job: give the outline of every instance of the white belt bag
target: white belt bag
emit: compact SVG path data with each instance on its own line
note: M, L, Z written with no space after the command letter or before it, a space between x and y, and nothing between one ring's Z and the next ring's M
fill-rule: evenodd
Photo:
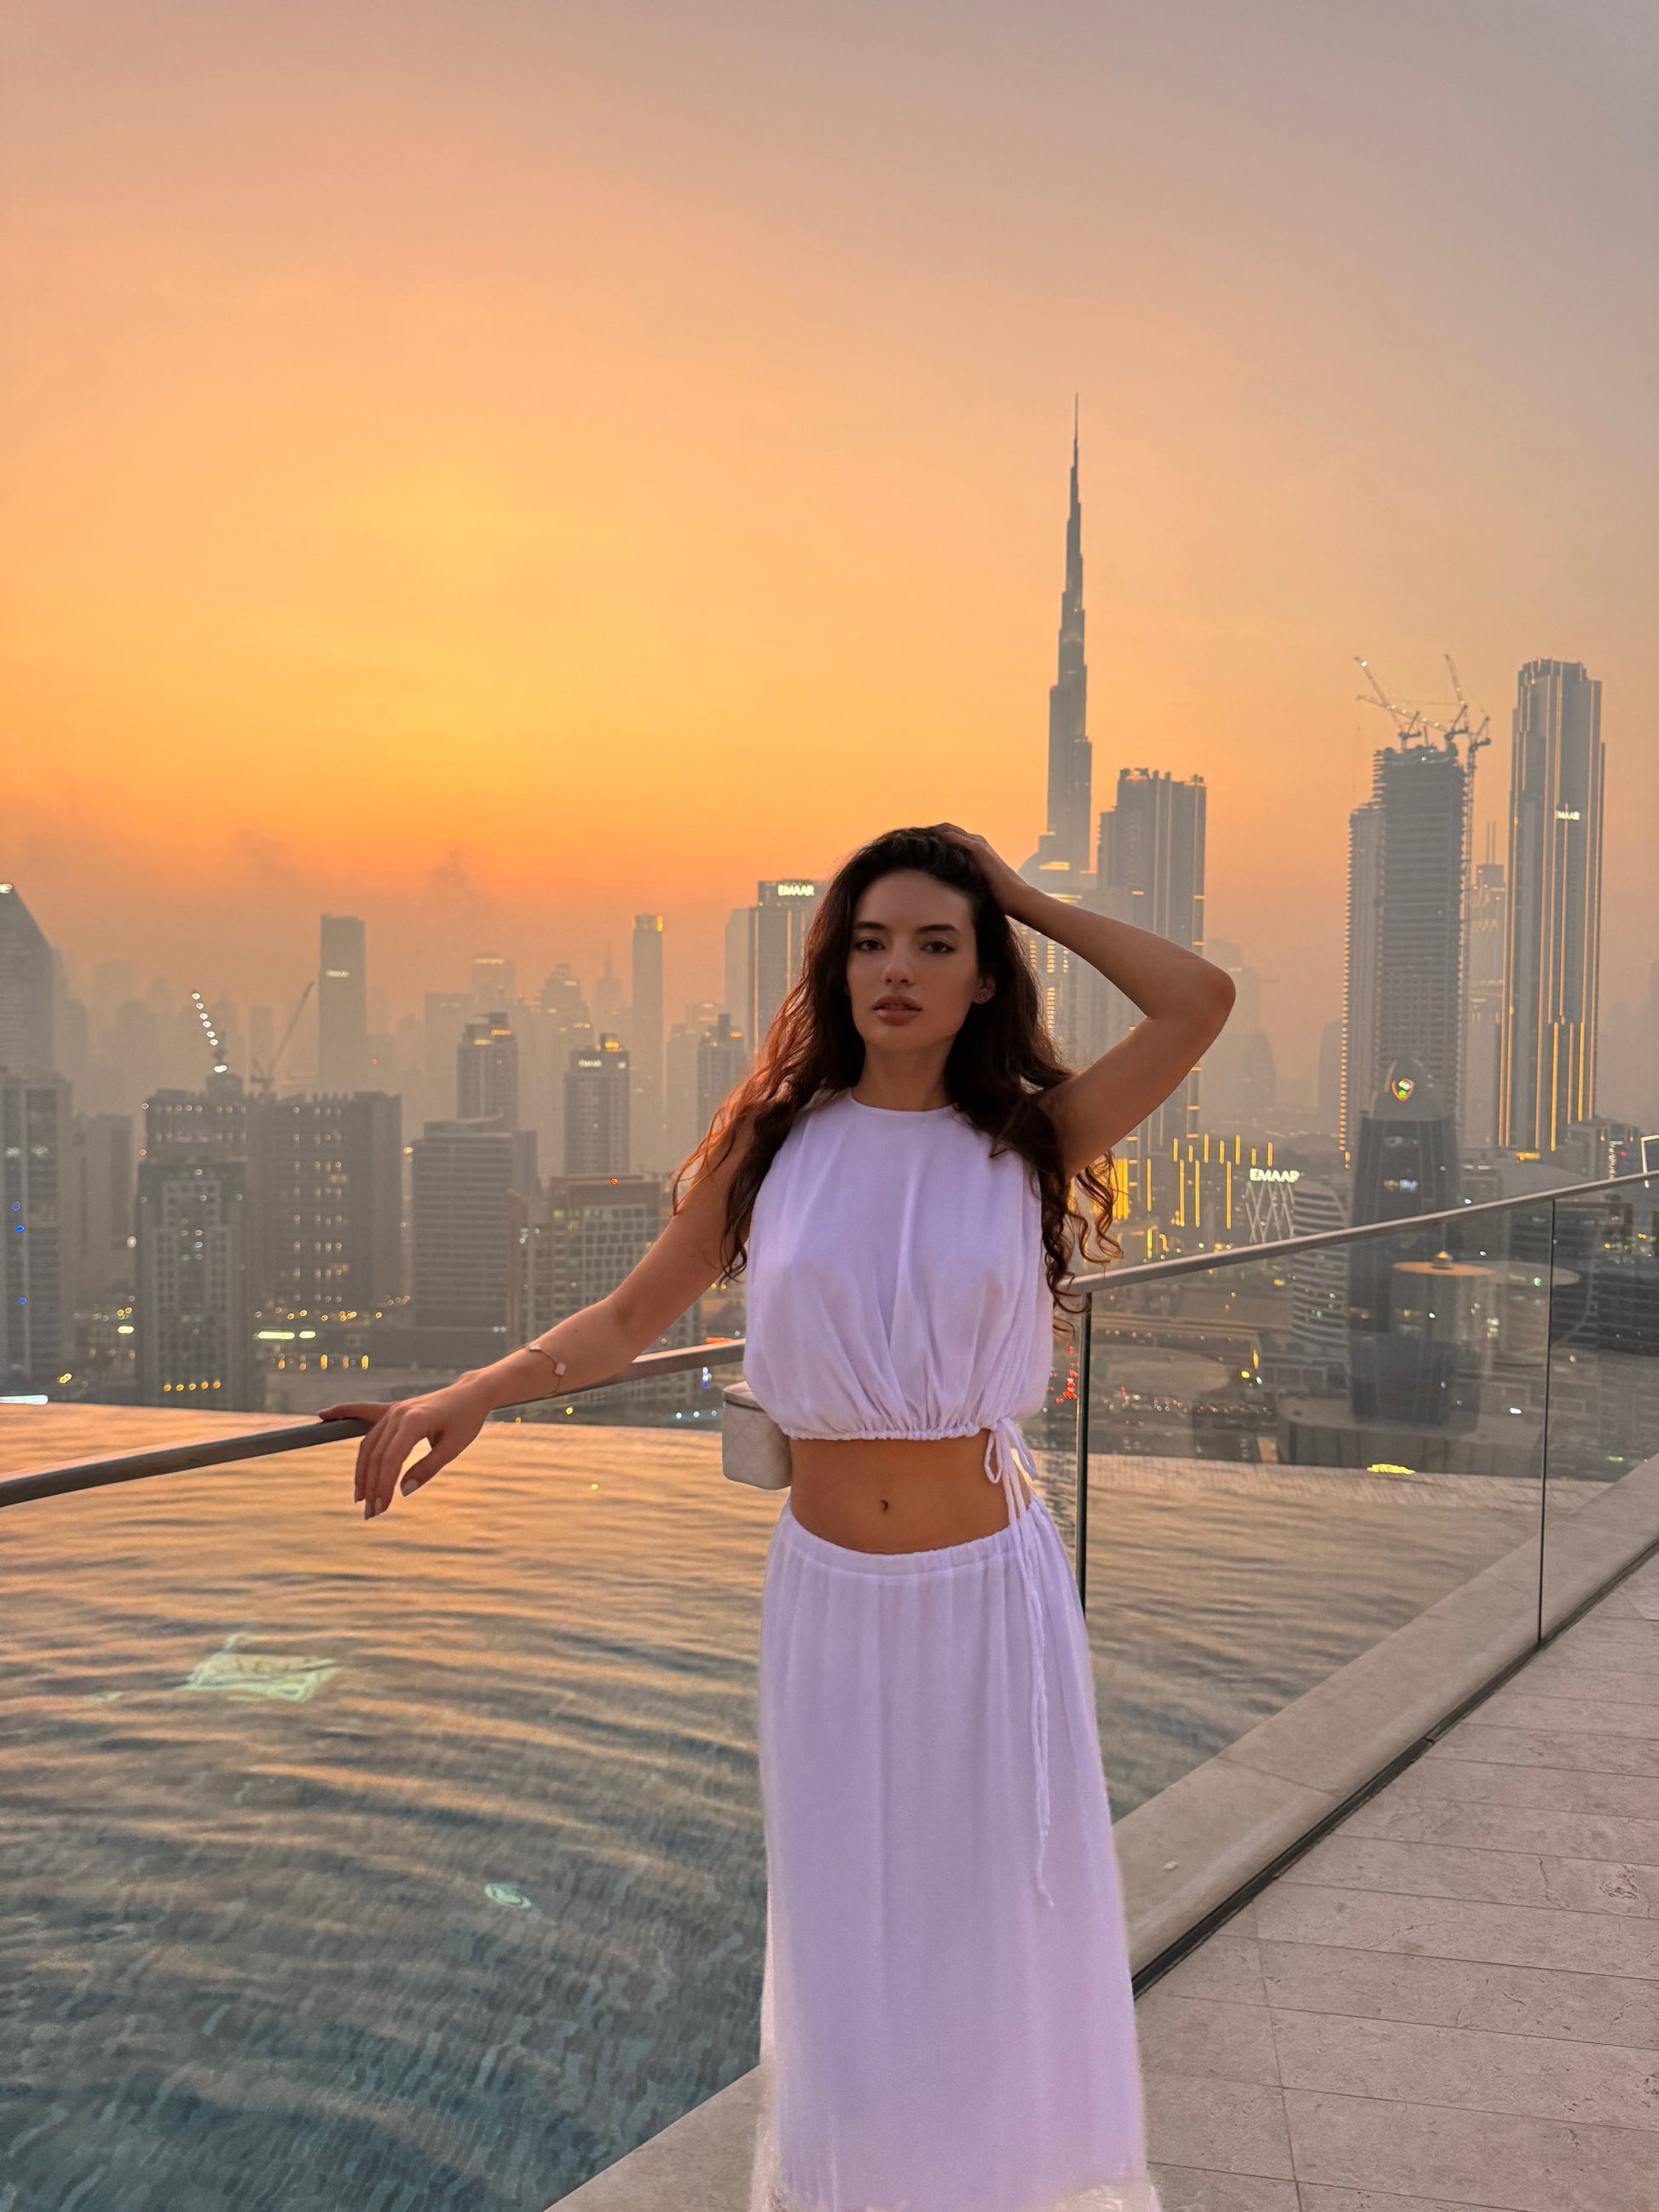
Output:
M766 1490L777 1490L789 1486L793 1476L789 1439L759 1403L747 1382L738 1382L723 1387L722 1472L727 1479Z

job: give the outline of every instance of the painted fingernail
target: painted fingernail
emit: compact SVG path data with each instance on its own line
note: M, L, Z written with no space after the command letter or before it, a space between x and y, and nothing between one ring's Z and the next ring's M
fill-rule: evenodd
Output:
M416 1486L413 1477L405 1477L399 1484L400 1493L405 1496L411 1494Z

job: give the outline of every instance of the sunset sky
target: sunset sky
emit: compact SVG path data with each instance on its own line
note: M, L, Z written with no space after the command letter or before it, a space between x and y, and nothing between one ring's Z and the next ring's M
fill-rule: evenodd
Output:
M360 911L395 1012L464 981L475 950L514 952L528 988L560 957L590 974L642 908L669 918L669 1003L719 992L719 923L761 876L817 872L894 821L953 817L1024 860L1041 829L1073 392L1080 393L1096 805L1129 764L1209 780L1209 921L1262 969L1281 1067L1303 1072L1339 1002L1346 823L1388 724L1355 701L1363 652L1401 695L1440 711L1448 649L1492 722L1476 813L1502 809L1516 668L1534 655L1582 659L1605 685L1607 999L1636 999L1659 939L1659 760L1656 37L1650 0L1202 0L771 6L757 0L12 0L0 60L4 775L0 863L81 975L107 956L247 1001L289 1000L314 963L318 910Z

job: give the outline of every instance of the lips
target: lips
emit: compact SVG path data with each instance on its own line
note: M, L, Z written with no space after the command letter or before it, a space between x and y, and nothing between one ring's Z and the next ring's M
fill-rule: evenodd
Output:
M875 1010L878 1012L918 1012L921 1010L916 1002L895 996L887 996L877 1001Z

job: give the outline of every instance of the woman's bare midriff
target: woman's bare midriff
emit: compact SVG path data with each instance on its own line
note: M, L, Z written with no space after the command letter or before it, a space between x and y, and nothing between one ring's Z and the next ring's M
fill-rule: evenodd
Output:
M943 1548L982 1537L1007 1524L1010 1505L1002 1483L990 1480L984 1468L988 1431L982 1430L974 1436L935 1439L792 1440L791 1510L802 1528L828 1541L858 1551L897 1553ZM1023 1498L1030 1498L1030 1486L1012 1470Z

